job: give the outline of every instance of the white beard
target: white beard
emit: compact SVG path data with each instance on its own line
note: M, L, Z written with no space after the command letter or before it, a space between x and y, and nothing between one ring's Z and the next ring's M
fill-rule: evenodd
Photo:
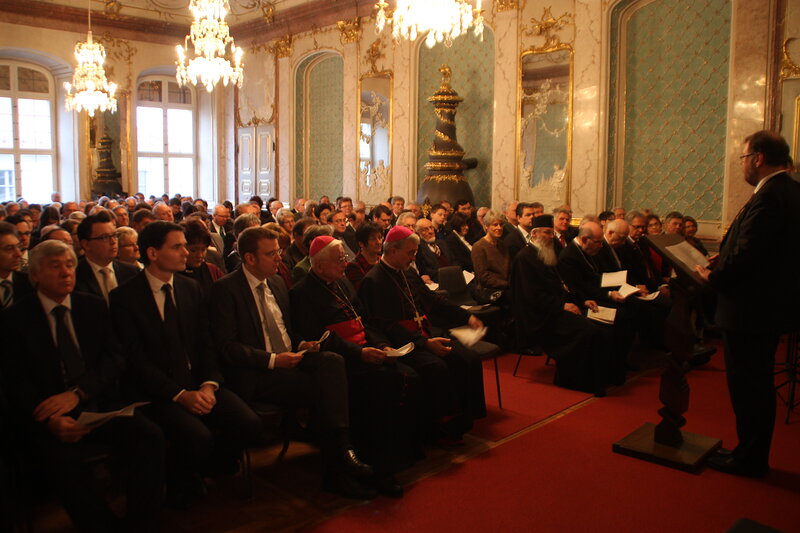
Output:
M531 241L537 250L539 259L541 259L544 264L552 267L557 265L557 256L554 249L552 242L546 244L537 240Z

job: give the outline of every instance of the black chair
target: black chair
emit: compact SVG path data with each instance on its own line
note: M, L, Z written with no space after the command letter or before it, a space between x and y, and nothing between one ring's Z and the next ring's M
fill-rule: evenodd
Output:
M287 408L268 403L250 402L248 406L262 419L266 434L265 443L279 441L282 446L273 464L277 464L282 460L289 448L291 435L291 427L296 423L296 413L294 409ZM242 450L242 475L245 483L244 494L244 500L251 500L253 496L253 485L250 452L249 447Z
M501 310L500 306L488 305L479 305L472 297L468 286L464 278L461 267L457 266L440 267L438 272L439 280L439 289L447 292L447 300L453 304L471 307L468 311L486 323L490 323L499 317ZM497 359L504 351L498 346L488 342L480 341L469 348L477 353L481 360L493 359L496 378L498 405L502 408L499 374Z

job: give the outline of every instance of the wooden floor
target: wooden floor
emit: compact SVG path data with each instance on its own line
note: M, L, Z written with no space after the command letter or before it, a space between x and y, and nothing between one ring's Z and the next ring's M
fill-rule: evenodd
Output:
M189 511L183 512L164 510L161 531L172 533L205 533L218 532L241 533L296 531L329 518L360 502L341 498L321 490L321 466L320 453L314 448L304 443L292 443L282 462L274 463L279 450L278 446L251 451L253 478L253 499L243 500L245 482L241 475L222 477L208 480L208 495ZM488 449L491 443L467 434L464 447L453 452L431 447L426 450L426 458L397 476L403 485L407 485L443 470L454 464L464 461ZM75 531L61 507L55 503L42 503L33 510L34 533L66 533ZM125 503L119 499L114 502L114 508L121 508Z

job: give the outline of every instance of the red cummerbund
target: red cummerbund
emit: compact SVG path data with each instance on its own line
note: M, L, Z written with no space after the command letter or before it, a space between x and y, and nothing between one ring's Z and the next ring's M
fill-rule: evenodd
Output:
M326 329L336 333L338 336L347 341L362 345L366 345L366 337L364 328L360 320L353 319L348 321L338 323L326 326Z

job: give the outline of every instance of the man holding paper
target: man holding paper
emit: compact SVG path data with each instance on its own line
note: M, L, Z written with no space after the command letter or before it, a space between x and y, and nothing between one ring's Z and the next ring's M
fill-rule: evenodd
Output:
M694 268L717 292L716 324L723 330L726 368L730 397L736 418L738 445L733 451L722 450L709 459L709 466L724 472L752 477L764 477L769 471L769 454L775 419L776 403L774 387L774 370L775 354L780 334L800 329L800 277L797 272L800 259L797 237L800 233L800 185L785 170L790 157L789 145L775 132L760 131L744 139L740 159L746 183L755 187L754 193L733 221L721 244L719 258L710 270L699 266Z
M402 362L404 358L393 357L389 340L380 332L365 322L363 310L352 286L345 277L346 264L342 242L328 235L315 238L310 247L311 270L308 275L290 290L292 320L297 326L297 333L304 338L318 338L327 331L331 336L322 344L325 349L341 354L345 358L350 394L351 431L357 452L374 467L373 485L382 494L394 497L401 497L404 491L392 475L413 462L419 451L416 429L419 404L419 377L413 369Z
M350 443L348 385L343 357L336 353L319 350L319 342L302 340L299 332L293 328L288 291L282 279L276 273L281 259L277 233L264 227L251 227L242 232L238 240L238 249L243 262L242 267L217 281L212 287L210 302L217 318L213 331L216 348L225 363L224 372L232 388L246 401L261 401L286 406L311 407L323 455L325 489L353 499L369 499L376 496L376 492L356 479L372 476L372 468L359 460Z
M478 318L429 290L419 276L409 267L415 258L420 240L418 236L405 227L393 227L387 235L381 260L363 279L358 295L367 312L367 318L388 337L394 347L413 342L417 348L405 357L403 362L416 370L422 382L427 421L432 422L434 436L444 445L460 443L462 435L471 428L472 419L486 415L481 362L473 351L443 335L444 330L466 324L476 330L484 325Z
M17 421L21 445L41 462L67 512L79 530L97 532L119 531L123 526L132 531L157 531L163 481L164 436L160 429L140 413L117 417L100 426L90 427L76 421L82 413L88 411L106 411L122 407L116 387L120 357L105 301L93 295L74 292L77 262L73 248L54 239L38 244L30 253L30 278L37 292L21 299L0 315L3 338L9 342L3 355L3 374L7 382L4 386ZM109 447L116 460L128 465L127 511L124 525L112 514L85 461L95 452L98 444Z

